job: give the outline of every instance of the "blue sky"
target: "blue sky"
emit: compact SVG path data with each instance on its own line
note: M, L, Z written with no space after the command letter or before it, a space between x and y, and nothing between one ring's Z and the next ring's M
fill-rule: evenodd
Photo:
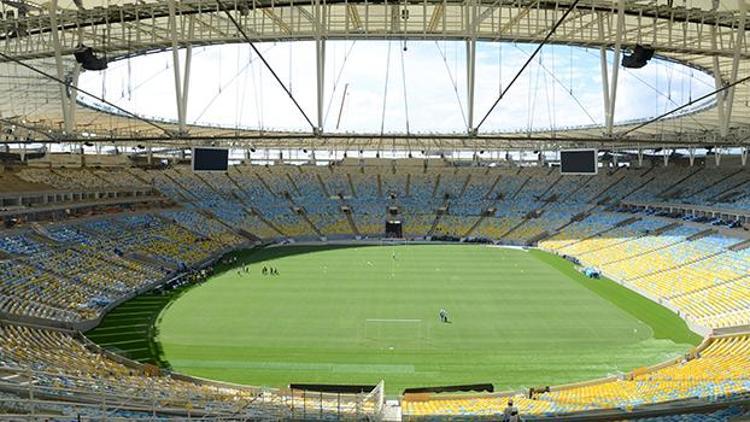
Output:
M465 43L458 41L409 41L405 52L401 41L328 41L326 49L325 130L330 132L405 133L408 124L410 133L463 133L466 129L467 100L466 96ZM545 46L482 126L483 132L505 132L552 129L603 123L604 119L599 54L598 50L564 46ZM308 130L308 125L283 91L246 44L194 48L187 122L235 127L293 130ZM144 116L176 120L176 110L171 52L162 52L111 63L108 71L83 73L79 84L124 108ZM654 59L645 68L634 70L621 68L618 88L616 122L653 116L667 111L713 90L713 77L676 63ZM536 47L528 44L479 42L477 47L475 124L485 115L503 87L508 83ZM314 44L310 42L258 43L258 47L313 121L316 117ZM341 115L340 127L336 129L344 87L349 84Z

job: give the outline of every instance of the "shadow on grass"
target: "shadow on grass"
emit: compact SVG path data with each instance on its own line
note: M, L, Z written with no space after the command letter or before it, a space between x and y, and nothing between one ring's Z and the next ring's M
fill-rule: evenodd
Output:
M259 248L236 251L225 255L225 258L237 257L237 261L230 264L219 263L214 269L214 275L221 275L225 273L247 265L257 264L265 261L292 256L315 252L322 252L332 250L372 247L377 247L382 245L367 244L315 245L297 245L292 244L279 247Z

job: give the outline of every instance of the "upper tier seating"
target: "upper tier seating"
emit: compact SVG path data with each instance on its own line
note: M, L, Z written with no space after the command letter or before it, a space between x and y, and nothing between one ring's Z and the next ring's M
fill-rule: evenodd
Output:
M123 168L97 169L93 170L85 169L57 169L35 168L27 168L18 172L18 177L29 183L44 184L58 189L65 190L121 188L148 188L150 184L136 175L139 173Z
M207 217L197 218L195 211L166 211L160 216L156 214L134 214L87 220L68 225L51 225L44 228L50 239L29 230L10 232L0 238L0 248L8 257L0 266L3 277L0 286L0 310L13 314L72 322L96 318L112 303L146 286L161 280L172 271L197 264L229 247L236 246L244 242L243 238ZM148 257L151 261L147 262L129 257L138 255Z

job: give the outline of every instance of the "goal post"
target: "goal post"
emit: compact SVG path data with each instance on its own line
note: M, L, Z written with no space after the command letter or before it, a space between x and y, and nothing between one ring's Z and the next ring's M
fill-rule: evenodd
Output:
M402 238L381 238L380 241L380 246L398 246L405 245L409 243L408 241Z

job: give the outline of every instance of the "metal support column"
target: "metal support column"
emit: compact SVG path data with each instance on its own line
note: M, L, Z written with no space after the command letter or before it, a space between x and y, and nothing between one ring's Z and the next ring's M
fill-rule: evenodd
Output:
M473 38L466 41L467 71L467 120L468 134L471 136L476 135L476 130L474 126L475 87L476 51L476 39Z
M54 54L57 78L62 81L65 80L64 67L62 57L62 46L58 29L57 10L58 0L52 0L50 4L50 22L52 39L54 46ZM64 130L66 135L71 135L73 131L73 125L69 115L70 110L67 87L61 83L60 88L60 96L64 125Z
M192 59L192 44L189 43L186 47L185 52L185 60L184 73L182 83L182 87L181 106L183 114L183 127L179 130L183 133L186 129L185 127L187 124L187 111L191 69ZM189 19L188 34L188 39L193 39L195 24L195 15L191 15L187 18Z
M184 135L186 121L183 107L182 80L180 66L179 49L177 27L176 4L176 0L169 0L168 4L169 14L169 22L173 61L174 79L178 121L179 132Z
M609 93L609 76L607 60L607 51L603 46L600 50L600 65L602 86L603 102L603 107L605 118L605 125L609 120L610 100Z
M466 26L469 32L469 36L466 41L466 61L467 83L467 129L469 136L477 135L474 126L474 113L475 91L476 48L476 16L477 12L475 2L470 0L466 5Z
M725 115L725 105L726 91L721 91L716 93L716 106L718 118L718 123L720 136L723 138L727 135L723 130L723 123L725 120L724 113ZM721 76L721 69L718 55L713 55L713 72L715 89L718 90L723 87L723 82ZM717 25L711 25L711 45L714 50L716 50L718 45L717 40ZM718 6L718 2L716 2L713 10L716 10L716 6Z
M618 13L616 23L616 34L611 81L609 85L609 106L606 117L606 128L608 137L612 135L616 105L616 100L618 77L620 64L621 48L623 34L625 29L624 24L625 19L624 14L625 7L624 0L618 0Z
M71 83L67 93L68 95L68 106L69 108L68 115L71 126L71 130L74 130L76 126L76 113L77 97L78 91L74 87L78 87L79 75L80 77L81 66L79 63L75 63L71 76Z
M733 83L737 80L740 62L740 58L745 42L745 29L747 18L747 4L746 0L738 0L739 19L737 31L735 35L734 50L731 72L729 83ZM728 134L731 117L735 90L734 86L727 91L725 98L725 102L724 119L721 123L720 132L724 138Z
M602 86L603 102L603 107L605 119L605 125L608 121L608 118L610 106L609 76L607 58L607 52L606 48L602 46L600 49L600 66ZM598 17L598 34L601 40L605 38L604 27L603 28L604 23L602 14L600 13Z
M318 134L322 133L323 129L324 103L325 73L325 41L323 35L323 8L320 3L320 0L315 0L316 35L315 43L316 45L316 84L317 114L317 126L314 131Z

